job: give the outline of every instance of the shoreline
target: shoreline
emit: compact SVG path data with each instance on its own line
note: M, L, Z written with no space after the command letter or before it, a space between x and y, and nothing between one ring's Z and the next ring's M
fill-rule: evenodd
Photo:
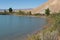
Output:
M16 16L24 16L31 17L35 17L46 18L46 16L43 16L39 15L41 16L29 15L13 15Z
M14 16L24 16L31 17L42 18L46 18L46 16L39 16L27 15L11 15ZM39 30L33 31L31 34L31 35L36 34L37 34L41 31L39 27ZM42 26L44 27L46 25ZM26 35L25 38L27 38ZM28 34L27 33L27 35L28 35ZM43 28L42 28L42 29L43 29Z
M46 17L46 16L44 17L48 19L47 20L48 24L44 25L42 29L40 30L38 30L34 32L30 35L28 35L27 39L31 38L35 36L41 35L45 29L49 28L51 24L51 19Z
M47 26L45 24L42 29L37 30L30 34L27 34L28 35L24 36L24 40L25 38L27 40L28 36L31 35L36 35L40 33L43 29L43 28ZM40 16L28 15L13 15L16 16L23 16L32 17L43 18L48 18L45 16Z

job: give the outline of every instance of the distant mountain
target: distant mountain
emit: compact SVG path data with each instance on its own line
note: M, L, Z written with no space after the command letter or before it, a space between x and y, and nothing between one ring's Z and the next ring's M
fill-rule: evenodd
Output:
M32 11L33 15L35 13L42 13L42 15L45 11L45 9L49 8L51 12L59 12L60 10L60 0L48 0L47 2L42 5L38 7L33 9Z

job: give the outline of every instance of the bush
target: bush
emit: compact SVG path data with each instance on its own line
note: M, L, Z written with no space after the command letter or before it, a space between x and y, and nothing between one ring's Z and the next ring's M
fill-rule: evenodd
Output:
M50 15L50 11L48 7L45 11L45 13L48 17Z
M9 15L9 13L0 12L0 15Z
M33 15L37 16L40 16L42 14L39 13L37 13Z
M25 12L20 10L18 13L18 15L26 15L26 13Z
M28 14L26 15L32 15L31 11L30 11L26 13Z

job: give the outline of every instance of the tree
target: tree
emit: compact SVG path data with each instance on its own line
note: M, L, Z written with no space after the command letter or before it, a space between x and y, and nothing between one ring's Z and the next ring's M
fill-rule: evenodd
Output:
M45 11L45 13L48 17L50 15L50 11L48 7Z
M29 11L28 14L31 15L32 15L31 11Z
M9 8L9 12L12 13L13 9L11 8Z

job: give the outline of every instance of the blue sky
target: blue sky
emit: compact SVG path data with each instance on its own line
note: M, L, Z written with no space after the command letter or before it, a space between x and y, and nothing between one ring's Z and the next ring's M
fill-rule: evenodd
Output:
M34 8L42 4L48 0L0 0L0 9L7 9L11 7L11 8L16 9L25 9L30 8Z

